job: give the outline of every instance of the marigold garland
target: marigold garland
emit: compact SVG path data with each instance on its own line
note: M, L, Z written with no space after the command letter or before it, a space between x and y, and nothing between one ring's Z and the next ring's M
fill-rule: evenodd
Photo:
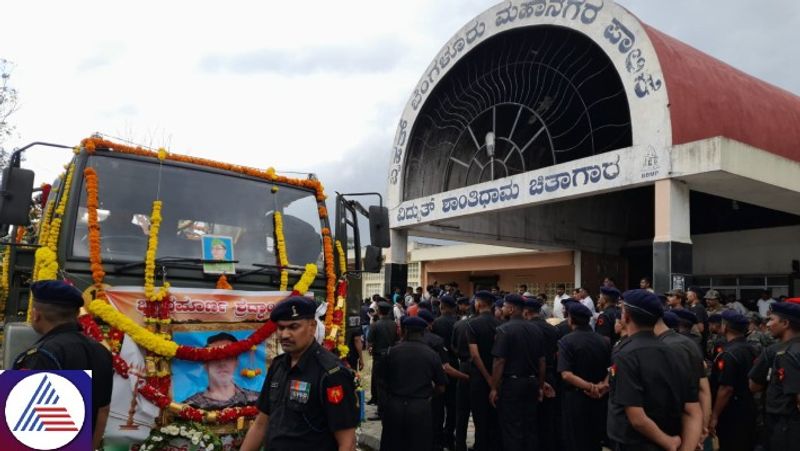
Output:
M342 245L340 241L336 239L335 244L338 255L339 262L340 276L343 276L347 269L347 263L344 250Z
M299 281L297 282L293 288L293 293L296 293L300 295L303 295L308 292L309 289L316 277L318 269L316 264L312 263L308 263L305 267L305 270Z
M89 258L95 290L95 297L99 299L105 299L105 295L103 287L103 281L105 276L105 272L102 265L101 250L101 231L98 218L99 199L98 196L98 182L97 175L94 168L89 167L84 170L84 174L87 197L88 230L89 248Z
M110 325L129 335L135 342L144 348L162 356L169 357L175 357L178 347L175 342L168 340L138 325L131 319L124 315L102 300L94 300L88 305L88 310L105 321Z
M158 246L158 237L160 226L162 219L161 213L162 201L156 199L153 203L150 223L148 245L145 261L145 279L144 286L146 298L151 301L162 301L167 294L169 287L169 283L165 282L163 286L156 292L155 281L155 275L156 267L155 263Z
M287 255L285 238L284 235L282 214L278 211L275 211L273 216L276 245L276 249L278 258L278 264L280 268L280 284L279 291L286 291L288 284L288 270L287 268L289 264Z
M216 289L230 290L234 289L233 288L228 281L225 275L226 274L221 274L216 283Z

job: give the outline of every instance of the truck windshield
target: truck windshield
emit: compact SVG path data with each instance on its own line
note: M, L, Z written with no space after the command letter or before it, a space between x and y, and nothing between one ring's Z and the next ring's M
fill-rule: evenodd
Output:
M314 192L247 178L167 165L163 166L159 177L159 164L105 155L93 155L88 159L87 167L93 167L97 172L102 256L104 262L134 262L143 260L147 249L152 203L159 195L162 202L162 222L159 234L158 257L176 257L230 260L238 260L237 268L254 268L253 263L277 265L274 230L274 211L282 212L287 255L290 265L302 266L308 263L322 264L321 226ZM74 257L88 257L89 251L85 180L82 186L72 251Z

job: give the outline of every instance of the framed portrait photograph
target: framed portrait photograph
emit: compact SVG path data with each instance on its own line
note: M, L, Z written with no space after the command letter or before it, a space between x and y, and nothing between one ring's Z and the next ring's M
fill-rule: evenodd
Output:
M231 236L213 235L206 235L201 237L202 253L202 260L216 260L222 263L203 263L203 269L204 273L211 274L235 274L235 265L232 261L234 260L234 241Z

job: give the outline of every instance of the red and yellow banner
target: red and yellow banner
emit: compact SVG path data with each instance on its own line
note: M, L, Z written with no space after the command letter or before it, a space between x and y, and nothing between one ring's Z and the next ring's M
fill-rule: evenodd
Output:
M171 287L167 298L162 301L169 307L171 319L175 322L222 322L265 321L278 302L290 295L290 291L245 291ZM143 324L146 298L143 287L119 286L107 288L106 294L111 304L119 311L139 324Z

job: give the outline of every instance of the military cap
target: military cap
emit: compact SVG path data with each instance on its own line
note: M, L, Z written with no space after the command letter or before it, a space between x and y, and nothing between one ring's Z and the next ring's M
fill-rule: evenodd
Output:
M570 297L571 298L567 298L563 299L560 301L562 305L566 308L568 308L568 305L572 303L580 303L579 301L575 299Z
M579 303L570 303L568 307L568 311L570 316L589 318L593 317L592 316L592 312L589 308L578 302Z
M420 318L429 324L433 322L435 318L432 312L427 310L419 309L416 317Z
M679 317L676 315L675 310L668 310L670 311L665 311L662 318L666 326L672 329L677 328L679 321Z
M621 295L620 291L617 288L613 287L609 287L603 286L599 288L601 293L602 294L614 300L618 300L619 299Z
M476 292L474 296L475 298L489 303L494 303L495 301L495 296L490 292L485 290L481 290L481 291Z
M800 304L792 302L781 302L777 303L771 303L771 312L787 320L794 322L800 323Z
M33 283L30 288L34 299L37 303L72 307L78 309L84 305L82 294L79 290L67 282L60 280L44 280Z
M377 303L377 306L380 312L384 313L388 313L392 309L392 305L388 302L387 301L382 299L382 300Z
M304 296L291 296L279 302L275 307L270 314L270 319L275 322L278 321L291 321L303 319L315 319L316 306L314 301Z
M722 318L721 314L717 313L715 313L710 315L709 314L708 321L710 323L721 323L722 319Z
M757 312L750 312L745 316L747 316L749 320L757 325L759 325L763 323L764 318Z
M542 303L538 298L534 298L533 297L525 299L524 306L524 308L532 310L536 312L540 311L543 304Z
M626 307L644 314L657 318L663 316L664 308L661 302L655 294L645 289L635 289L624 292L622 298Z
M459 297L457 300L457 304L460 305L469 305L470 303L470 299L467 297Z
M720 299L720 296L718 291L713 289L710 289L709 291L705 293L704 298L705 299Z
M494 301L494 307L500 309L498 308L502 308L504 304L504 300L503 298L499 298Z
M238 340L236 337L229 333L225 332L221 332L207 337L206 346L212 345L210 344L221 341L226 341L237 342Z
M440 303L447 306L454 307L457 305L456 301L452 296L448 295L445 295L440 298Z
M749 324L749 319L740 313L734 310L724 310L721 314L723 320L739 328L746 328Z
M227 248L227 247L224 241L218 238L214 238L213 240L212 238L211 245L212 247L217 246L221 246Z
M689 310L685 309L674 309L670 311L677 316L679 320L691 322L689 323L693 324L697 324L698 320L697 315L693 312Z
M686 297L686 296L683 290L678 289L674 289L665 293L666 296L676 296L682 299Z
M507 294L503 300L504 303L507 303L521 308L524 307L525 302L525 298L517 294Z
M406 316L401 319L401 327L405 329L422 330L426 329L428 327L428 323L423 319L418 316L416 317Z

